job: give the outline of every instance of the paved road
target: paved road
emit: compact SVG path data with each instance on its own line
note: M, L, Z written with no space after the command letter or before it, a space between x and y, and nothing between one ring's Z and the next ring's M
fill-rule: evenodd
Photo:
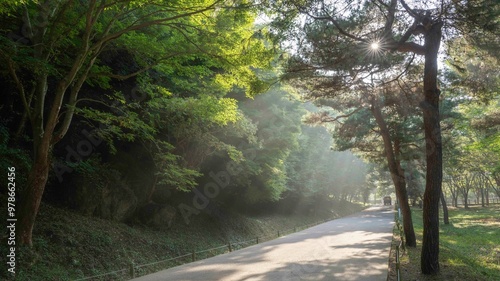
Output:
M393 211L387 207L372 207L362 212L315 226L306 230L226 254L172 268L149 275L134 279L134 281L256 281L295 281L304 280L379 281L386 280L390 246L392 237L393 217Z

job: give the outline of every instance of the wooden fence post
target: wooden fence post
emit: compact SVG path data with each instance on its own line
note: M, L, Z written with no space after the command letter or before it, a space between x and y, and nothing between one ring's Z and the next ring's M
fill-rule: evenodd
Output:
M129 267L129 273L131 278L135 278L135 267L133 261L131 261Z

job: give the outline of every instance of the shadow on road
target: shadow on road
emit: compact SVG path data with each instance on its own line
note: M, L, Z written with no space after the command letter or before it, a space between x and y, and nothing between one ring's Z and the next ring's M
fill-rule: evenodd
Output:
M150 281L157 280L168 281L197 280L288 280L351 280L368 281L385 280L387 275L387 266L392 235L393 217L393 211L386 207L375 207L350 216L335 220L292 234L277 239L219 256L169 269L135 279L137 281Z

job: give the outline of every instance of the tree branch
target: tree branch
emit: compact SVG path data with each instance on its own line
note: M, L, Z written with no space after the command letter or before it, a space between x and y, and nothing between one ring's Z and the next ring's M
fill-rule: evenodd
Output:
M400 0L401 3L404 8L408 13L408 14L417 20L419 20L420 16L413 11L414 10L410 8L404 0Z
M214 9L217 3L221 1L216 1L208 6L204 8L197 10L179 14L170 17L147 21L139 24L133 24L121 30L109 35L103 37L96 43L98 44L108 42L117 38L128 32L134 31L146 28L154 25L161 24L166 22L175 20L181 18L187 17L205 12Z
M389 6L383 4L387 7L388 11L386 22L384 29L384 37L392 38L392 29L394 22L395 18L395 14L397 5L397 0L391 0L391 2ZM383 2L379 0L379 2Z
M149 70L155 66L159 64L157 63L155 63L147 66L137 71L124 75L115 74L111 73L102 72L91 74L90 73L89 77L107 77L119 80L126 80L130 78L134 77L144 72Z
M331 22L337 29L341 34L347 37L363 43L368 43L368 41L360 37L354 35L344 30L336 20L331 16L330 15L321 17L315 16L308 14L311 17L317 20L327 20Z
M5 58L7 62L9 72L17 87L20 95L23 106L28 115L29 120L32 125L34 121L31 114L31 110L28 102L26 98L26 95L24 87L18 76L14 67L14 63L13 63L12 59L2 52L2 54Z
M424 46L418 44L413 42L406 42L404 43L398 44L396 50L400 52L412 52L419 55L425 55L425 50Z
M339 115L335 117L332 117L328 115L324 114L321 115L320 118L319 122L321 123L325 123L338 122L338 120L345 118L347 118L355 114L364 108L362 107L360 107L351 112L343 115Z
M415 57L415 52L412 57L402 72L396 76L397 77L388 81L382 82L381 85L384 85L389 84L395 81L398 81L401 77L402 76L408 71ZM401 86L400 87L401 89Z

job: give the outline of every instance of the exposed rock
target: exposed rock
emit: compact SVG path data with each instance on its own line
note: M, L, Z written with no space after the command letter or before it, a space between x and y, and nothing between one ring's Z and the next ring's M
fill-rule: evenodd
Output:
M120 173L114 170L102 171L91 176L86 174L80 174L75 176L73 182L73 195L71 201L74 208L85 215L92 216L117 221L124 221L131 217L135 211L137 206L137 199L132 190L128 187L127 183L121 180Z
M136 213L136 217L141 223L146 225L151 226L162 228L170 228L175 218L176 214L176 209L170 205L164 204L159 204L152 202L150 202L139 208Z

